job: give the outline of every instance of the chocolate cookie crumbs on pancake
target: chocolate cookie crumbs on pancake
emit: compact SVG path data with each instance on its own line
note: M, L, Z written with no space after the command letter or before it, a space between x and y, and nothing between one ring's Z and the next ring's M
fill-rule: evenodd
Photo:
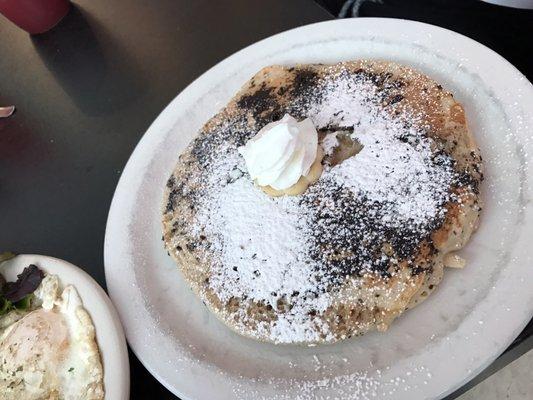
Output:
M209 121L182 155L175 170L167 183L163 215L165 245L195 292L220 319L240 334L269 342L310 344L337 341L375 329L385 330L396 317L427 297L440 281L451 255L465 244L476 227L480 211L479 186L482 179L481 157L466 123L463 108L440 85L417 71L393 63L373 61L354 61L331 65L273 66L265 68L250 80L227 106ZM324 152L322 177L299 196L271 198L254 185L237 150L267 124L280 119L286 113L299 120L310 118L319 133L319 140Z

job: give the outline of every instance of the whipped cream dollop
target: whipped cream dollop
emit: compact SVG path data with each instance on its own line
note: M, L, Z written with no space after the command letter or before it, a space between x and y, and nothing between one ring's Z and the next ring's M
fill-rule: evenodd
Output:
M308 174L317 154L318 144L318 134L312 122L309 118L299 122L287 113L281 120L270 123L265 126L243 146L239 148L239 152L244 158L249 173L258 185L271 187L278 190L284 190L297 183L300 177Z

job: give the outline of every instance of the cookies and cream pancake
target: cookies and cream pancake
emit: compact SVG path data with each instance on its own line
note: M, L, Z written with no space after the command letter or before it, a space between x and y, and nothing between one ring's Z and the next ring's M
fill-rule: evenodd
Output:
M164 243L193 289L211 311L238 333L263 341L307 344L333 342L375 329L385 330L396 317L425 298L442 279L444 265L459 266L464 262L452 253L465 244L476 227L480 211L479 188L482 179L481 156L467 125L463 108L441 85L413 69L390 62L361 60L330 65L269 66L257 73L219 113L209 120L183 153L167 183L163 212ZM282 119L286 114L299 121L309 118L318 132L318 149L323 155L321 176L299 195L273 197L259 188L251 178L239 149L268 124Z

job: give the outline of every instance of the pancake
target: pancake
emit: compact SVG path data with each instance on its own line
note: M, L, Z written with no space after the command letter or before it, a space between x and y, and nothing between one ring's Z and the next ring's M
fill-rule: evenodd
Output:
M304 344L331 343L376 329L383 331L403 312L424 300L442 279L445 264L460 266L462 260L452 255L466 243L477 226L480 212L479 186L482 180L482 165L480 153L468 128L463 107L439 84L423 74L408 67L385 61L360 60L329 65L268 66L250 79L223 110L209 120L182 154L166 185L163 208L163 238L165 246L194 291L218 318L238 333L261 341ZM237 150L268 123L281 119L287 113L299 120L310 118L319 132L323 169L319 180L297 196L270 197L254 185Z

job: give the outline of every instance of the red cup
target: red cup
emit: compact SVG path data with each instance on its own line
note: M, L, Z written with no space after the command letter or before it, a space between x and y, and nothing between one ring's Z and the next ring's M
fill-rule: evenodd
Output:
M68 13L70 6L70 0L0 0L0 13L21 28L31 34L36 34L45 32L53 27Z

